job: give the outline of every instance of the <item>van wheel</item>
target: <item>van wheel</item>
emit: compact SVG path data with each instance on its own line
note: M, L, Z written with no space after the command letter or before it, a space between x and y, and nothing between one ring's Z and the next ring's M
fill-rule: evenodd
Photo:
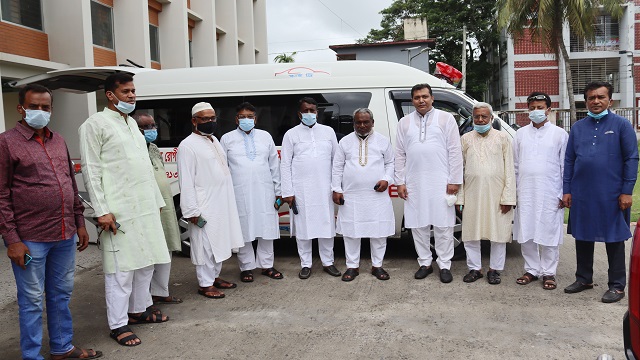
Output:
M181 247L180 255L186 257L190 257L190 240L189 236L188 223L182 218L182 214L180 206L180 194L176 194L173 199L176 212L176 216L179 226L180 233Z

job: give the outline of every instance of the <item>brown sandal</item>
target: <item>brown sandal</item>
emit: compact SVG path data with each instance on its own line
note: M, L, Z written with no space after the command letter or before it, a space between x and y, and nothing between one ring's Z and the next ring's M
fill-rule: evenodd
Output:
M554 276L543 276L543 289L548 290L553 290L557 288L557 285L556 280Z
M536 281L540 278L536 276L528 272L527 271L524 275L517 279L516 278L516 282L520 285L526 285L532 282L532 281Z
M211 287L202 287L198 289L198 294L199 294L205 297L215 299L220 299L225 297L224 293L218 290L213 286L209 286Z
M92 349L84 349L75 347L68 352L64 354L58 355L51 355L51 360L75 359L94 359L99 358L104 354L100 351L96 351Z

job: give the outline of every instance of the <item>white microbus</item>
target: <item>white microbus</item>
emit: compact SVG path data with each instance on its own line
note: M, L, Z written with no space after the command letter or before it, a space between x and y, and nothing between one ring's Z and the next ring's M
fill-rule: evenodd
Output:
M432 87L435 107L453 114L458 122L461 133L468 131L471 125L471 113L475 100L459 90L437 78L417 69L395 63L372 61L340 61L328 63L300 64L296 63L203 67L159 70L124 67L81 68L54 71L15 82L13 86L17 87L36 82L53 89L65 89L76 92L90 92L102 89L102 81L115 70L134 74L137 98L136 111L152 114L158 126L158 138L155 143L160 147L173 193L177 211L180 219L178 175L176 161L177 148L180 142L191 133L191 107L198 102L205 101L212 104L218 117L217 137L236 128L234 119L236 106L243 102L249 102L257 108L258 128L269 132L279 148L286 131L300 123L297 114L299 98L312 96L318 103L318 122L333 128L338 139L353 131L353 111L358 108L369 108L374 114L375 130L389 137L395 143L396 127L400 118L413 111L410 92L412 85L425 82ZM403 230L403 205L394 186L390 186L388 192L392 200L396 217L396 237L400 237ZM280 210L280 227L283 235L289 236L289 215L286 205ZM515 136L515 130L495 116L493 126ZM79 119L67 125L77 129L85 119ZM183 243L188 246L188 233L183 233ZM455 230L458 240L460 229L459 222Z

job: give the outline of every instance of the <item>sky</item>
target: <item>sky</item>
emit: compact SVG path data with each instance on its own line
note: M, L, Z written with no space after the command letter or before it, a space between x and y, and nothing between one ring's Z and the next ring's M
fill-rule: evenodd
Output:
M382 17L379 12L392 4L393 0L267 0L267 27L269 62L273 62L273 58L283 52L298 51L294 58L296 62L336 61L335 53L329 49L329 45L350 44L355 43L357 39L364 38L372 28L379 28Z

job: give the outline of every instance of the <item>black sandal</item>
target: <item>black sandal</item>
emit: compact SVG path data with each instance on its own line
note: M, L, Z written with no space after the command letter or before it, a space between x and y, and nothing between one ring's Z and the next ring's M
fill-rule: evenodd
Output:
M483 277L483 274L478 270L470 270L468 274L466 274L463 278L463 282L469 283L474 282L479 279Z
M487 280L489 284L496 285L501 283L500 273L498 271L494 270L489 270L487 273Z
M342 281L346 281L346 282L354 280L359 274L359 269L357 268L348 268L345 272L342 277Z
M372 267L371 274L380 280L388 280L390 277L388 273L381 267Z
M131 325L141 324L148 323L160 323L168 321L169 317L167 315L166 319L163 319L163 314L159 310L155 311L150 307L139 315L131 314L133 313L128 313L129 319L128 324Z
M543 289L548 290L554 290L558 287L557 286L556 280L554 276L543 276Z
M123 346L131 347L136 346L141 344L141 341L137 343L131 344L127 344L128 341L135 340L140 340L127 325L111 330L110 337ZM126 333L130 333L132 334L122 338L118 339L118 337Z
M242 271L240 275L241 277L241 281L244 282L252 282L254 281L253 272L250 270L245 270L247 271Z
M284 275L273 267L270 268L262 270L261 274L269 277L273 279L282 279Z

